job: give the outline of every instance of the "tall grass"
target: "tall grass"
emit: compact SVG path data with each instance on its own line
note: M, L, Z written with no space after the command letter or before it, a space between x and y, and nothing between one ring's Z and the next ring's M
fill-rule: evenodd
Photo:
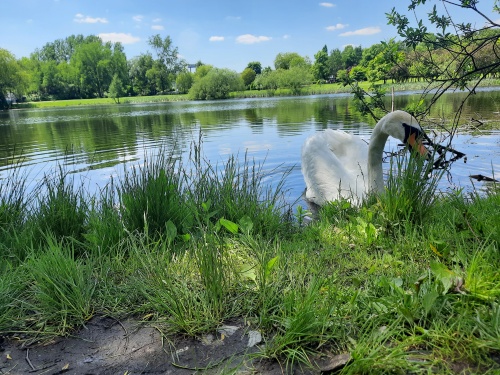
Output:
M127 231L143 233L147 231L153 238L160 236L165 232L167 223L171 221L180 232L186 232L190 230L193 224L193 212L184 193L184 187L183 170L179 160L175 158L173 153L161 149L156 156L147 156L144 165L134 167L126 172L125 177L117 183L120 214L124 225Z
M446 171L442 169L438 170L433 170L432 157L428 160L414 152L397 155L391 159L388 178L387 179L385 193L378 197L380 207L384 214L387 221L393 225L406 221L411 221L415 223L422 223L429 215L431 209L437 197L437 189L439 182Z
M29 211L28 202L32 199L32 195L27 192L27 176L21 173L21 169L16 166L13 169L9 170L6 176L0 180L0 273L5 272L5 268L12 262L16 263L23 260L26 255L22 248L19 234L25 226Z
M95 289L95 277L92 271L92 263L81 259L75 259L74 247L63 242L57 242L56 237L48 237L46 241L47 245L42 252L33 251L33 255L29 259L27 265L31 281L23 302L23 308L28 311L30 318L26 323L30 330L39 333L47 334L48 333L67 334L76 326L81 325L93 316L93 297Z
M171 151L148 156L144 165L128 171L92 197L62 169L42 180L34 205L27 204L24 186L2 180L2 184L20 191L2 190L2 227L0 249L0 335L21 331L34 337L69 334L95 314L144 318L166 333L179 333L198 337L229 321L238 321L262 333L263 341L256 356L278 360L285 372L292 373L297 366L313 366L319 354L327 356L349 352L351 359L340 372L356 374L383 373L454 373L457 363L484 370L498 371L500 325L499 226L500 199L496 192L467 195L461 191L437 193L432 179L413 178L426 176L427 166L412 158L395 162L386 193L358 208L345 201L335 202L320 210L318 219L302 227L293 222L285 196L285 179L272 188L266 186L265 166L235 155L219 165L212 165L202 157L201 148L195 147L189 161L181 163Z
M60 164L54 175L46 174L41 184L37 189L37 199L33 207L34 212L30 217L30 223L34 244L37 245L43 244L48 234L52 235L58 240L63 240L76 241L82 243L84 240L84 236L87 231L88 213L88 200L82 186L75 186L74 175L69 174Z
M254 233L264 233L284 232L290 229L287 225L291 223L290 210L290 204L287 200L285 182L290 170L284 172L275 186L265 184L265 176L275 171L265 171L263 163L258 163L250 160L246 153L241 161L237 155L232 155L221 165L212 165L202 157L201 140L199 144L194 146L191 155L192 168L189 173L189 197L198 207L197 212L203 212L202 206L208 204L212 210L212 220L223 218L235 222L237 222L247 215L252 220Z

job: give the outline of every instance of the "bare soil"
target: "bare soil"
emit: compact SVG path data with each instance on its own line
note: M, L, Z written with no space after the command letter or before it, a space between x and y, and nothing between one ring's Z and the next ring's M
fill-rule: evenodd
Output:
M0 374L54 374L88 375L93 374L106 375L159 374L180 375L200 373L207 374L220 374L235 368L234 374L282 374L283 370L277 361L258 361L250 355L258 351L258 345L249 347L249 331L242 322L234 322L227 326L229 330L222 329L198 339L182 337L164 337L159 330L132 319L121 321L108 317L95 317L88 322L85 327L69 337L59 338L48 343L38 343L27 346L25 341L11 337L0 337ZM320 374L321 370L301 369L293 369L292 374Z

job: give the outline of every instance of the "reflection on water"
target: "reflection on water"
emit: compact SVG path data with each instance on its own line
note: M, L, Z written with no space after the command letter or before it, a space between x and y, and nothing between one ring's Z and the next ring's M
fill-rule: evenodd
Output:
M263 162L269 183L276 183L284 171L291 170L287 179L290 201L298 199L305 187L300 170L300 152L303 141L311 133L326 128L340 128L368 139L374 123L353 110L349 95L324 95L305 97L250 99L203 102L179 102L155 104L101 106L92 107L10 111L0 113L0 177L5 176L14 163L21 162L27 172L32 185L54 170L58 163L64 164L67 170L80 177L90 192L107 185L111 176L119 175L133 164L142 164L147 155L174 150L179 157L187 158L192 144L198 141L200 132L203 137L203 154L212 164L223 163L229 155L237 154L243 157L245 153L258 163ZM494 171L500 172L500 132L491 130L480 130L473 133L464 133L454 139L453 147L467 154L468 163L457 162L452 170L452 184L467 187L471 185L468 175L480 173L491 176ZM472 119L500 128L500 91L479 92L468 101L462 117L464 124ZM447 94L436 106L431 116L438 118L453 118L464 94ZM398 95L395 102L395 108L403 108L418 99L418 95ZM448 181L442 181L443 190L451 185ZM388 148L396 147L397 141L388 143Z

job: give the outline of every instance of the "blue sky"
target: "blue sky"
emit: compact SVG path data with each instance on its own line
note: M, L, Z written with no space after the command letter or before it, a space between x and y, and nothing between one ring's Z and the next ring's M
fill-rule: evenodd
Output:
M47 43L73 34L98 35L104 40L121 41L128 59L151 50L147 43L148 37L155 34L170 36L179 50L180 57L193 64L198 61L218 67L242 71L250 61L260 61L263 67L273 65L275 56L281 52L295 52L314 59L314 54L326 44L330 50L334 48L342 49L349 44L365 47L396 36L395 28L387 24L386 14L395 6L398 11L406 13L409 1L403 0L330 0L325 1L297 0L217 0L141 0L10 0L3 1L0 11L0 22L3 35L0 39L0 47L8 50L18 58L26 56ZM472 13L457 12L451 7L456 17L482 26L484 21ZM482 10L494 20L500 19L500 15L491 13L494 0L482 0L479 5ZM441 1L428 1L440 5Z

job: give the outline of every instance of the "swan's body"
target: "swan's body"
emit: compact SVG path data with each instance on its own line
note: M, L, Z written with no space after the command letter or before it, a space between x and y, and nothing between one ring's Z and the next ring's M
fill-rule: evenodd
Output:
M384 188L382 164L382 157L385 144L389 135L413 146L418 146L421 154L426 153L425 148L417 143L416 139L422 131L416 119L404 111L394 111L383 117L374 128L369 144L357 136L338 130L327 129L310 136L305 142L302 149L302 171L306 184L306 199L320 205L342 198L350 200L355 204L359 204L368 192L382 192Z

